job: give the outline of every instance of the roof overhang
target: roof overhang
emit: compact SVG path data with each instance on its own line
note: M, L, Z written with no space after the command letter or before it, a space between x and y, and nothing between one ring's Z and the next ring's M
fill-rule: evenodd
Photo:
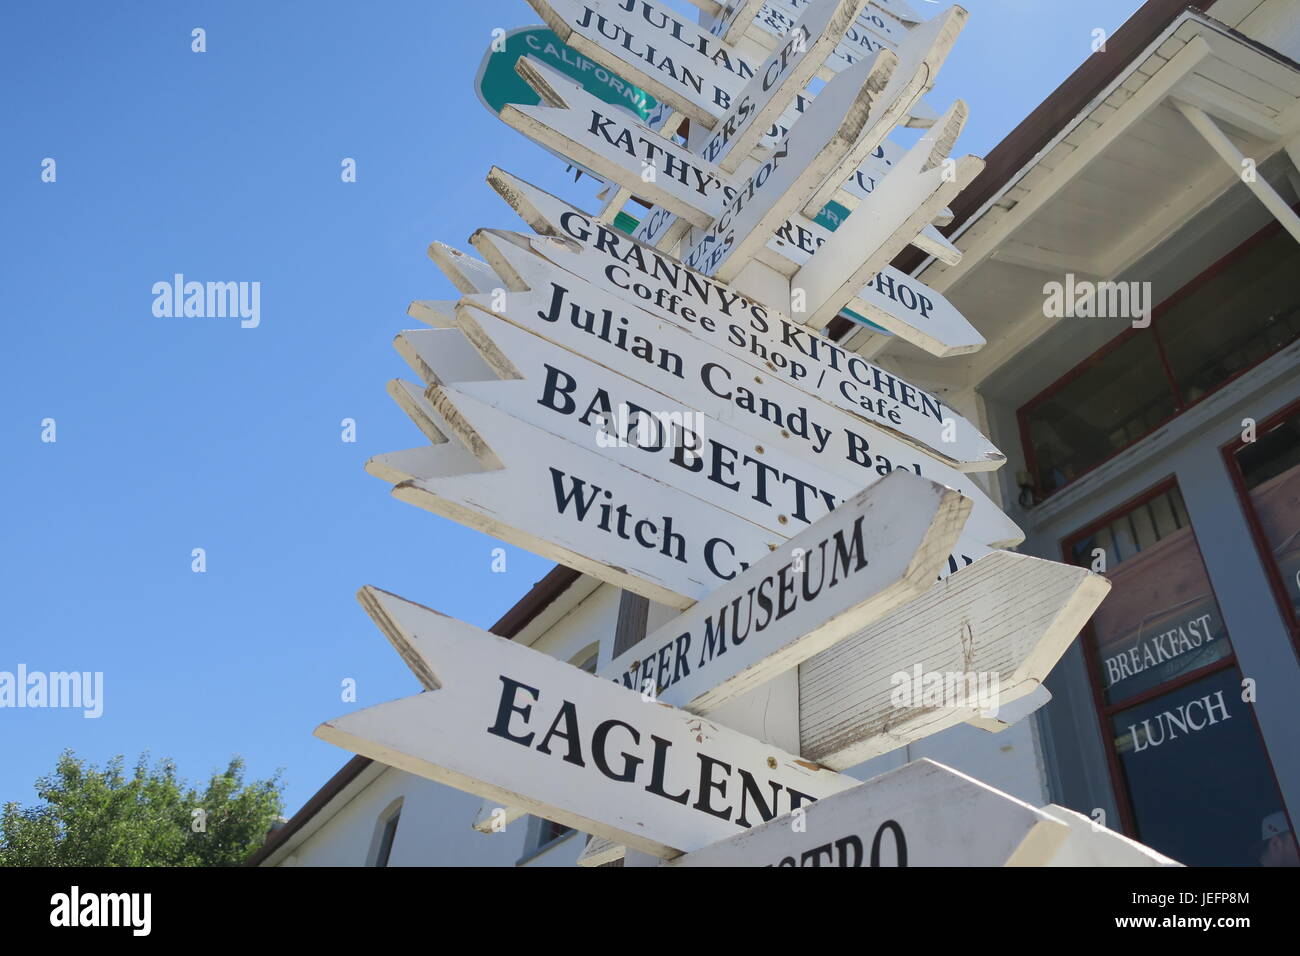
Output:
M1241 168L1226 161L1233 149L1259 166L1289 147L1293 161L1300 158L1300 67L1196 9L1180 12L1047 142L955 229L952 238L964 255L956 266L927 258L913 273L954 302L990 343L981 351L959 359L935 359L901 341L856 331L845 343L875 355L886 354L914 377L950 392L975 387L1060 321L1044 317L1042 284L1071 273L1080 279L1117 279L1178 230L1190 217L1243 180ZM1224 141L1213 144L1197 117L1206 117Z

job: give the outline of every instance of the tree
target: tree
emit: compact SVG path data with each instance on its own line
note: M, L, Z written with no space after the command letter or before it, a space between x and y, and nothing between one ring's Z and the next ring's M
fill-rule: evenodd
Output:
M0 866L238 866L262 844L270 827L283 812L282 785L278 771L272 778L244 784L244 761L233 757L224 772L214 773L201 793L177 777L174 763L166 758L150 769L146 754L141 756L129 778L123 771L123 756L116 756L101 771L68 751L61 754L54 772L35 781L40 804L24 807L15 802L7 803L0 814Z

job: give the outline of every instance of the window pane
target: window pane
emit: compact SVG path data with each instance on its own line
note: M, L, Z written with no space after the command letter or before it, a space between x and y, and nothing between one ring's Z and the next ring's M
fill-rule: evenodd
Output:
M1097 529L1070 541L1071 561L1104 572L1113 584L1083 635L1094 653L1103 708L1102 727L1110 732L1119 769L1117 787L1132 816L1138 839L1188 865L1297 865L1297 847L1249 704L1242 700L1240 669L1225 663L1203 676L1189 676L1229 657L1232 648L1179 489L1175 486L1125 510Z
M1265 559L1272 562L1280 578L1288 603L1284 610L1291 615L1289 622L1293 627L1300 618L1300 412L1241 448L1235 456L1249 494L1248 504L1258 521L1269 549Z
M375 864L376 867L387 867L389 860L400 816L400 811L390 818L385 824Z
M1143 436L1175 412L1175 400L1152 334L1139 332L1096 359L1082 372L1042 400L1024 410L1024 420L1041 490L1047 494L1067 484L1079 475Z
M1296 843L1248 706L1240 698L1241 673L1233 666L1114 716L1110 724L1137 825L1137 839L1189 866L1296 866L1299 862Z
M1228 378L1290 344L1300 333L1300 287L1295 278L1300 265L1300 245L1286 231L1279 229L1254 244L1156 319L1156 325L1171 369L1187 404L1194 402Z
M1182 510L1181 494L1176 487L1120 516L1106 526L1074 543L1074 563L1102 568L1113 588L1094 615L1088 639L1093 641L1099 661L1099 680L1106 705L1116 704L1229 655L1232 649L1191 527L1173 528L1172 515ZM1151 514L1171 515L1170 521L1154 522ZM1120 549L1106 548L1104 541L1124 542ZM1160 535L1161 526L1172 530ZM1095 564L1099 556L1105 565Z

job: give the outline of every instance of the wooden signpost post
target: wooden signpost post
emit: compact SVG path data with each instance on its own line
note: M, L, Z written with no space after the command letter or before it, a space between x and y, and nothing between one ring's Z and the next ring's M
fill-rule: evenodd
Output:
M318 736L384 763L485 797L480 830L530 812L593 834L584 863L632 849L678 866L838 866L1156 864L1169 862L1058 807L1035 808L925 759L863 783L837 772L963 721L999 730L1043 701L1042 681L1110 587L1087 570L999 550L1024 537L968 473L998 469L1006 459L974 425L942 400L819 333L832 317L851 311L938 356L974 351L984 340L944 298L888 264L909 243L951 263L961 252L933 228L982 163L948 158L966 115L960 101L940 117L920 104L967 16L956 6L923 23L902 0L703 0L698 24L653 0L528 0L564 44L662 101L654 110L622 111L538 59L519 55L512 67L537 94L538 105L502 105L502 121L612 184L598 218L494 167L488 181L537 235L481 228L469 239L479 257L437 242L428 251L462 298L413 302L409 314L432 327L402 333L394 343L423 384L394 379L388 391L430 444L372 458L366 467L407 501L682 612L604 662L596 675L371 587L359 600L427 690L324 723ZM763 685L781 692L794 725L780 729L798 755L714 720ZM606 223L632 194L655 205L635 239ZM929 130L906 151L885 139L903 121Z

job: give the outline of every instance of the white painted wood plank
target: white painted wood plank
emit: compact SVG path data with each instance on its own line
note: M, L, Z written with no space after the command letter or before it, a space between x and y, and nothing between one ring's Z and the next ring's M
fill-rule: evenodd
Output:
M1070 828L1050 814L936 762L922 758L810 805L798 814L788 814L664 864L677 867L777 866L782 867L985 867L1046 865L1070 837Z
M408 330L401 333L394 339L394 347L427 385L487 380L495 380L499 377L487 363L458 327L448 329Z
M967 14L963 7L953 6L934 18L911 30L897 49L898 63L889 83L881 93L878 102L879 107L864 126L863 134L804 207L803 213L811 219L832 198L840 186L877 148L894 128L932 87L939 71L966 22Z
M501 286L500 280L485 263L447 244L435 241L428 248L428 255L445 275L462 294L487 293Z
M913 240L933 218L983 167L983 161L967 155L950 166L943 162L965 117L965 106L958 101L937 129L933 139L924 136L902 161L890 171L885 180L831 236L791 280L792 291L801 288L807 296L809 326L822 329L856 296L859 290Z
M794 100L816 73L855 15L865 4L860 0L833 0L808 6L803 14L779 40L770 56L762 63L730 109L713 129L693 136L692 152L730 172L734 171Z
M454 436L483 464L481 473L410 479L393 488L394 497L672 607L685 607L710 591L736 571L733 561L754 559L780 544L786 538L721 510L715 506L623 466L599 453L559 439L465 395L457 395L455 403L436 406Z
M1010 703L1039 685L1109 590L1109 581L1087 570L999 550L946 578L915 602L800 665L800 720L801 752L832 767L847 768L980 714L980 707L910 700L902 693L913 689L894 675L960 674L997 676L1000 703Z
M417 300L410 303L407 310L407 315L412 318L436 328L450 328L454 326L455 322L454 308L456 300Z
M729 326L738 324L743 341L769 352L791 353L792 346L783 342L785 335L801 345L794 362L812 371L801 378L794 377L792 364L781 374L802 390L820 390L825 400L897 433L901 438L972 471L999 468L1006 458L967 421L943 405L938 418L897 403L898 423L881 413L882 405L873 398L863 405L875 388L874 366L855 356L847 356L839 346L770 310L761 308L761 316L744 314L740 324L718 310L718 304L748 302L719 282L694 275L670 258L596 223L570 205L494 167L488 181L536 232L582 242L583 251L567 254L554 245L545 245L547 258L578 275L603 285L613 294L672 322L675 316L653 300L658 295L673 296L696 313L715 316L716 334L696 323L718 347L734 350L746 361L770 373L753 349L734 345ZM856 380L842 386L843 372L828 365L842 357L872 383L855 401L845 395L859 395ZM664 284L662 274L679 276L683 292ZM943 441L945 419L955 423L954 441ZM892 375L880 382L896 382L895 400L904 396L901 381ZM619 287L639 284L649 291L650 301L638 296L636 288ZM813 250L792 249L790 254L808 258ZM765 332L755 327L760 319L774 324ZM806 236L810 247L815 248L811 232ZM608 276L624 277L614 283Z
M1070 835L1047 865L1054 867L1162 867L1184 865L1148 847L1105 827L1100 826L1086 816L1068 808L1055 804L1048 804L1042 811L1070 827Z
M424 395L424 387L399 379L389 381L388 393L417 426L429 441L434 444L443 444L449 440L440 425L442 420L432 413L431 407Z
M861 288L849 307L908 341L937 355L965 354L982 348L986 340L944 296L888 265ZM589 245L627 243L624 234L590 228L591 218L561 200L495 167L489 174L489 182L532 228L541 234L574 238ZM790 220L766 246L792 265L790 272L807 263L833 232L802 217L798 227ZM963 470L992 470L1004 460L999 452L986 459L973 446L969 451L925 445L934 454L956 461ZM662 261L677 267L681 265L661 252L654 259L647 248L643 257L650 262ZM612 292L628 300L628 290L616 288ZM955 442L944 442L947 447L966 442L960 435ZM873 420L885 427L895 427L876 416ZM631 249L615 253L615 257L632 255ZM654 302L647 302L645 306L655 312ZM811 334L800 324L800 335ZM920 443L914 434L904 439ZM619 237L604 244L609 236ZM629 299L641 304L641 298Z
M731 187L730 178L721 170L660 135L621 110L604 103L563 74L530 57L520 57L515 69L542 96L543 106L507 105L501 110L501 119L519 132L608 181L619 184L696 225L705 226L724 209L726 190Z
M459 390L548 429L557 425L546 409L573 406L562 429L564 438L596 446L594 412L585 423L574 423L595 400L616 407L620 401L689 420L691 408L705 416L692 428L707 444L715 440L768 467L755 476L760 485L776 485L779 475L799 475L793 493L813 500L796 510L780 510L787 519L774 526L770 516L750 518L789 535L806 518L824 513L817 497L840 501L898 467L953 487L976 503L964 544L996 546L1023 539L1023 533L968 476L924 454L886 431L848 420L827 406L802 401L803 392L749 371L751 367L680 328L625 304L488 230L472 239L515 284L527 284L538 291L508 294L504 311L497 314L489 298L465 297L477 314L460 313L461 326L498 374L526 381L463 387ZM630 467L642 469L653 456L641 449L606 449ZM707 490L692 492L717 503L711 463L696 475ZM549 380L558 388L573 382L574 397L546 396L540 385ZM740 495L760 500L790 499L757 486ZM522 336L528 332L560 347L552 352ZM745 468L738 466L726 481L743 485ZM600 326L585 324L587 315L604 317ZM778 403L766 408L756 403L763 397ZM712 462L716 453L704 448L706 462ZM811 462L816 470L803 470L798 462ZM677 469L655 475L666 481ZM780 409L789 410L781 420L773 420ZM503 322L520 328L520 333L502 327Z
M422 683L438 688L329 720L316 729L317 737L385 764L504 803L663 858L701 848L772 817L854 786L858 782L684 711L642 701L641 696L549 656L374 588L364 588L358 598Z
M971 503L952 490L904 472L897 472L858 494L674 618L600 669L601 674L672 705L707 713L798 664L926 592L935 581L969 514Z
M712 225L691 237L681 258L687 265L730 282L789 217L804 206L825 178L855 146L872 115L886 110L879 101L897 65L897 59L891 51L884 50L839 73L826 87L781 144L744 181L735 181L735 190Z
M711 127L753 74L753 67L732 47L710 34L706 28L651 0L639 0L630 13L611 0L527 0L563 43L614 71L696 122Z

